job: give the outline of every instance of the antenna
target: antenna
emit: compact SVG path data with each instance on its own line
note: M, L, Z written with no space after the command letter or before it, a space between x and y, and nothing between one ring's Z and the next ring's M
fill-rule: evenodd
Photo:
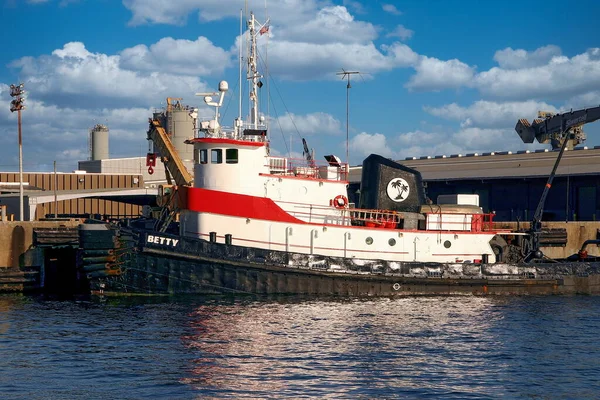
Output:
M349 89L351 88L350 79L351 75L356 74L362 73L358 71L347 71L342 68L342 72L335 73L338 75L342 75L342 80L345 79L347 80L347 84L346 89L347 87L346 106L346 158L347 168L349 168Z

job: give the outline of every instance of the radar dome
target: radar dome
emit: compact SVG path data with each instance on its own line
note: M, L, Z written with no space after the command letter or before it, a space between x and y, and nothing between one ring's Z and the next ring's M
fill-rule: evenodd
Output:
M219 90L220 92L224 92L228 91L228 83L224 80L219 83Z

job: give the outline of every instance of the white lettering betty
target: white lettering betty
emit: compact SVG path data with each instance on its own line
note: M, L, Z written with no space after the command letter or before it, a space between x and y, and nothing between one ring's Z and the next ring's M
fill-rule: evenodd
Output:
M167 238L158 236L150 235L148 235L147 240L148 243L162 244L171 246L175 247L179 241L178 239Z

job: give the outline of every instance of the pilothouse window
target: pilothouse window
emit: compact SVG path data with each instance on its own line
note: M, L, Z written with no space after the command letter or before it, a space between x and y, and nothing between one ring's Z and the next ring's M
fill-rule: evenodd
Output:
M226 149L226 163L229 164L234 164L238 163L238 149Z
M212 149L211 152L211 163L214 164L218 164L222 163L222 149Z
M201 164L207 164L208 162L208 153L207 149L201 149L199 152L200 165Z

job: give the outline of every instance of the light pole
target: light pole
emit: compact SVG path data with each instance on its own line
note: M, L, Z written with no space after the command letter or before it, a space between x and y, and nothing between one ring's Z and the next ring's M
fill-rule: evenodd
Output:
M23 82L17 85L11 84L10 87L10 95L15 98L11 102L10 112L18 111L18 133L19 155L19 189L20 221L24 221L23 198L23 175L22 152L22 135L21 110L25 109L23 96L25 93Z
M342 79L347 79L346 113L346 158L347 168L349 168L349 90L351 87L350 80L350 76L354 74L360 74L360 71L346 71L342 68L343 72L336 73L336 75L342 75ZM349 173L349 169L347 172Z

